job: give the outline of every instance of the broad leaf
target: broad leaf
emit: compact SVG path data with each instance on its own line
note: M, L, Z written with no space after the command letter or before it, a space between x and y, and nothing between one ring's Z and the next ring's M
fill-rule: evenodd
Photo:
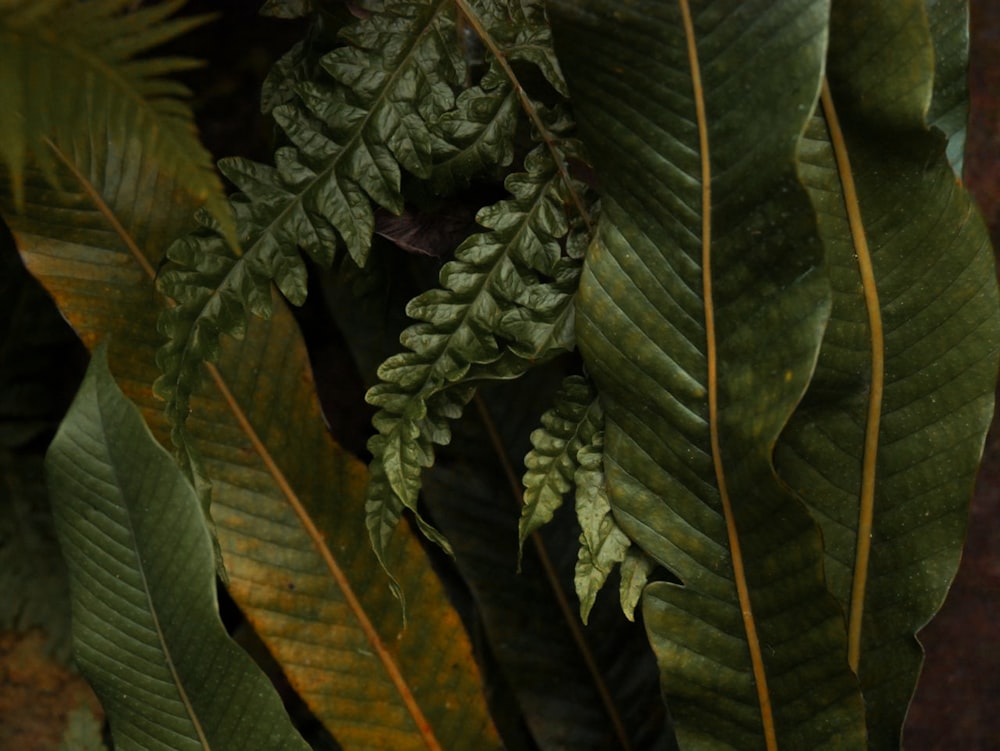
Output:
M931 32L920 1L885 4L838 2L834 7L829 67L830 87L801 147L801 173L817 208L835 299L814 381L776 449L780 475L803 497L824 529L827 579L849 618L849 660L861 679L868 718L870 749L890 748L899 745L902 724L922 661L922 651L914 635L939 609L959 563L973 482L992 415L1000 342L996 269L984 225L948 165L952 147L936 130L941 121L926 108L939 93Z
M96 690L109 717L117 750L256 749L271 751L309 748L290 724L279 696L253 661L227 635L218 614L212 545L197 496L167 452L153 439L137 410L120 391L107 368L105 348L96 350L88 374L46 456L46 470L60 543L70 571L75 660Z
M392 564L416 602L406 630L358 521L363 517L364 467L332 442L325 429L301 336L290 314L275 295L272 320L251 323L242 342L225 341L218 364L194 399L193 437L213 480L213 515L233 596L305 701L346 749L392 747L398 749L487 749L501 746L483 702L481 681L466 634L412 532L401 530L390 552ZM138 403L154 432L165 440L169 429L150 387L158 372L155 364L157 299L152 277L166 242L189 224L193 200L141 156L138 145L79 143L59 177L66 190L54 192L40 175L28 173L24 214L17 214L9 202L0 203L27 266L43 283L83 340L92 345L100 336L111 335L110 361L124 390ZM461 723L448 708L462 703Z
M856 679L845 662L847 642L842 613L824 580L822 537L805 507L779 483L771 462L772 446L810 380L831 301L819 237L808 198L795 173L796 145L817 97L823 66L829 5L816 0L727 2L693 6L681 3L552 3L553 32L584 140L602 185L602 211L597 239L587 253L576 309L578 341L605 412L604 466L613 514L630 539L682 581L648 585L642 600L646 626L661 665L663 689L682 748L857 748L865 743L863 707Z

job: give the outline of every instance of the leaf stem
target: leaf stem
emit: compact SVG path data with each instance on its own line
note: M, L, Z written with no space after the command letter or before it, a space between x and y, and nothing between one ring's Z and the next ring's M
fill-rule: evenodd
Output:
M580 195L575 189L556 139L546 126L513 70L502 49L486 28L482 21L466 0L454 0L458 9L499 64L512 85L525 112L535 127L550 153L561 177L567 188L577 211L587 227L588 233L593 233L592 219Z
M866 306L871 344L871 375L863 453L856 550L848 615L848 663L856 675L859 669L864 606L872 539L875 492L876 468L884 384L884 336L880 305L873 267L847 147L827 81L824 77L821 95L821 101L836 161Z
M768 751L777 751L777 741L771 701L760 642L756 629L739 536L727 487L725 469L722 458L719 431L716 334L715 328L711 261L712 257L711 223L712 219L711 188L712 177L706 109L693 21L687 0L679 0L685 30L699 137L702 186L702 277L706 335L707 391L711 450L728 537L734 580L745 630L760 712L764 738Z

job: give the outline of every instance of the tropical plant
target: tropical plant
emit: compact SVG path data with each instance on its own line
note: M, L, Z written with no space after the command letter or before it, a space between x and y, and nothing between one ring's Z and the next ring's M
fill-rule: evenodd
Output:
M190 61L149 51L206 20L175 15L182 2L0 0L0 207L22 261L95 356L45 459L52 520L67 565L76 663L97 692L117 748L559 749L564 748L896 748L923 654L914 634L937 612L958 566L971 490L992 413L1000 340L996 269L984 226L962 185L968 9L956 0L724 0L716 3L594 0L268 0L264 13L304 20L305 37L275 63L262 87L262 109L279 127L272 165L232 156L217 165L237 191L225 199L175 78ZM303 339L288 304L303 305L310 290L324 294L323 320L338 329L374 409L367 468L344 447L354 436L327 428ZM213 577L240 610L236 635L260 640L258 668L223 631ZM598 592L618 567L620 608ZM292 723L262 669L294 698ZM46 428L16 438L4 422L5 447L21 449ZM32 335L15 306L7 338ZM571 491L577 518L552 521ZM563 591L570 582L579 596L579 616Z

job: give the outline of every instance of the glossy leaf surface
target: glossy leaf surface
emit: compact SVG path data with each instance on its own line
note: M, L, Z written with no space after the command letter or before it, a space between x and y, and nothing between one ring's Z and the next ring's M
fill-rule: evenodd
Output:
M577 301L577 339L605 411L604 463L612 509L621 527L644 551L679 577L682 583L649 585L642 600L647 630L661 664L662 685L682 748L842 748L863 746L865 734L861 695L846 662L846 633L839 605L825 588L821 534L804 506L777 481L771 462L771 447L809 382L829 310L829 288L822 270L823 252L806 193L795 178L795 150L821 84L828 5L822 1L694 3L553 3L553 34L585 142L603 187L599 236L589 249Z
M253 661L227 635L218 614L212 546L198 498L168 453L155 441L135 407L124 397L107 368L105 348L96 351L86 378L46 456L46 470L57 531L70 573L75 659L98 694L110 719L116 749L170 750L227 749L308 750L308 746L293 728L277 693Z

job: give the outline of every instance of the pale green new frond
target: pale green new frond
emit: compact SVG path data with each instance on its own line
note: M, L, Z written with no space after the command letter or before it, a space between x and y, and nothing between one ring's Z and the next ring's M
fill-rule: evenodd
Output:
M524 503L519 524L519 548L523 550L523 545L528 536L552 519L554 513L562 505L565 494L572 489L578 465L577 455L581 448L589 444L602 425L602 413L596 392L590 382L581 376L571 376L565 380L556 394L554 406L541 417L541 427L531 433L532 449L525 458L526 471L523 478L524 490Z
M183 0L174 0L133 10L130 0L91 2L11 0L0 5L0 164L7 166L16 203L21 204L25 167L32 159L53 174L51 143L72 157L76 138L120 143L141 138L144 158L157 163L165 178L172 177L192 195L204 202L231 241L234 235L220 180L212 168L210 155L200 143L190 110L183 100L189 94L181 84L164 77L198 64L194 61L177 57L135 58L205 22L206 16L170 18L183 4Z
M586 624L597 595L614 567L624 561L631 544L630 539L618 526L613 517L603 467L603 432L597 431L579 451L577 457L578 467L575 472L576 498L576 510L581 529L580 543L574 581L580 604L581 619ZM627 609L626 614L632 616Z
M480 380L517 377L537 362L571 349L574 343L572 297L578 283L579 262L565 255L561 242L569 230L566 208L569 189L544 146L539 146L525 158L526 173L511 174L504 184L514 197L480 211L477 220L489 231L471 236L456 250L455 259L442 269L439 288L421 294L408 305L407 314L418 321L400 335L406 351L389 358L379 369L380 382L368 392L368 402L380 408L373 422L379 433L368 443L374 457L367 505L368 525L376 552L381 556L404 507L416 510L421 470L433 464L433 446L450 442L449 420L456 418L473 394L471 385ZM440 536L431 531L432 539L442 542Z
M179 304L163 313L159 326L168 339L157 358L163 374L154 387L165 400L178 445L184 448L183 424L203 360L215 359L220 334L241 336L248 315L269 316L272 280L293 304L302 304L306 294L306 270L300 248L319 264L329 265L339 247L345 247L357 265L365 262L373 233L373 202L395 212L402 211L401 176L403 170L424 178L431 172L431 142L427 121L453 108L453 89L464 77L464 63L458 51L453 3L449 0L391 0L376 12L340 31L346 43L320 57L315 78L304 81L301 54L293 52L268 87L273 115L290 143L277 151L273 168L244 159L223 159L219 167L240 191L231 200L243 253L237 257L224 243L214 222L203 221L203 228L171 246L166 254L173 263L160 274L159 288Z
M655 566L655 562L639 547L631 545L626 552L625 558L620 564L620 604L625 615L630 621L634 621L634 612L651 573Z

